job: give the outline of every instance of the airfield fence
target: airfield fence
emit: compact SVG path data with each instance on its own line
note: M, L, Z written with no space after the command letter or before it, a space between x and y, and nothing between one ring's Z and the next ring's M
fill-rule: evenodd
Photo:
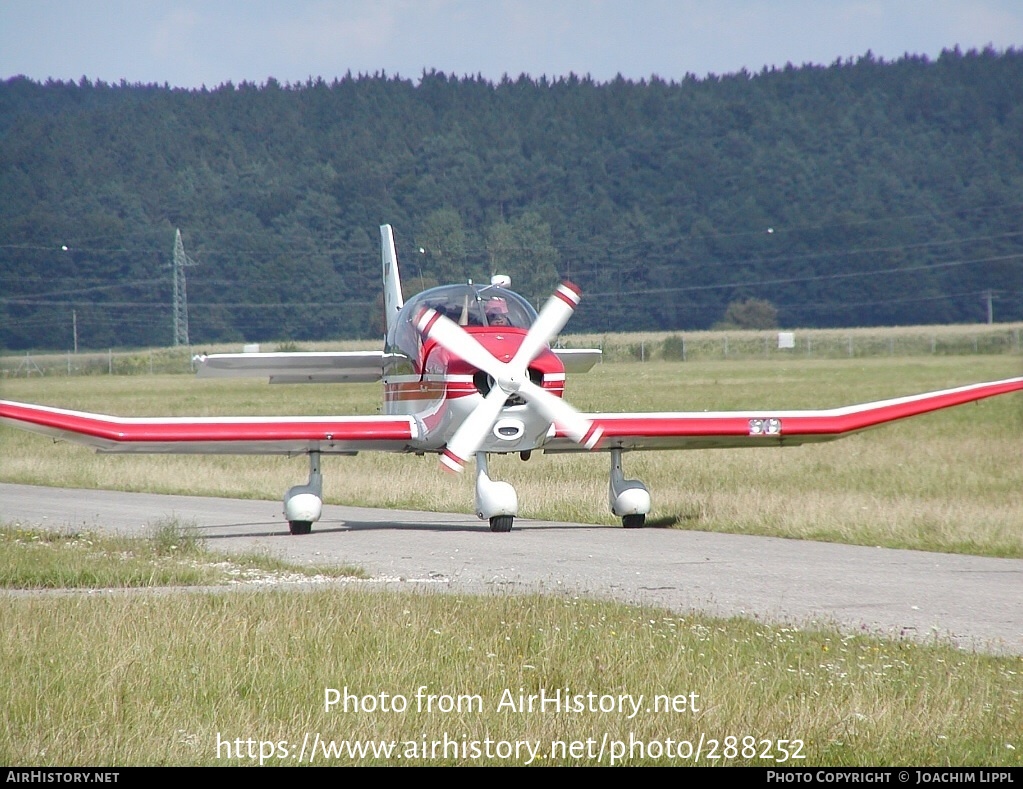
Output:
M706 332L581 335L563 338L563 346L569 348L600 347L605 361L688 361L817 358L821 359L947 355L1023 354L1023 324L984 325L843 329L818 329L783 331L710 331Z
M824 359L945 355L1023 355L1023 323L1010 324L842 329L814 329L790 331L725 331L565 335L559 345L566 348L600 348L607 362L686 361L816 358ZM181 374L194 373L196 348L176 348L71 353L39 352L0 355L0 378L39 376ZM299 344L289 343L263 348L267 350L309 351L314 350L364 350L379 346L369 341ZM219 346L204 348L203 352L242 351L240 347Z

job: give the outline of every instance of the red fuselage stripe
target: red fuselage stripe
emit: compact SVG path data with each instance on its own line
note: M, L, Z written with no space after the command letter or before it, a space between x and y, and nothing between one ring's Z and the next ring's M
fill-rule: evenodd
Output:
M431 401L445 397L449 399L468 396L477 393L475 386L470 382L453 382L433 381L435 382L390 383L385 386L384 395L385 400L389 402L423 400Z

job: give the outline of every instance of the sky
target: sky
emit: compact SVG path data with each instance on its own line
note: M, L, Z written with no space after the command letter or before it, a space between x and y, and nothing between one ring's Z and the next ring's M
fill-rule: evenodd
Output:
M301 83L311 78L382 72L415 80L425 71L435 70L458 76L479 74L491 81L522 75L553 78L571 73L604 82L619 74L634 81L655 75L666 80L792 65L827 64L867 53L892 61L908 53L936 58L944 48L1023 48L1023 2L1015 0L543 0L0 0L0 80L20 75L35 79L126 81L194 88L246 81L261 84L271 77L282 83Z

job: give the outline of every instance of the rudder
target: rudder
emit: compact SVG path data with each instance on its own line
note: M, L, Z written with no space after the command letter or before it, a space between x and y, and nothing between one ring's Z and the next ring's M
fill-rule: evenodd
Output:
M384 305L388 334L390 334L393 325L403 305L403 300L392 228L389 224L381 225L382 264L384 297Z

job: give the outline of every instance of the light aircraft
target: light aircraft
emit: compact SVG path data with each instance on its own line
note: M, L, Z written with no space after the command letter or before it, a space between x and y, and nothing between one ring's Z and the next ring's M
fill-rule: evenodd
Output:
M384 350L376 352L218 354L200 357L199 377L257 376L278 383L383 381L383 416L155 418L122 418L0 400L0 422L53 437L89 445L102 452L263 454L308 455L309 481L286 492L283 509L292 534L307 534L322 512L321 456L376 451L438 455L445 470L460 471L468 459L475 459L475 512L494 532L509 532L519 509L516 492L509 483L490 479L487 460L490 453L518 453L527 460L532 452L606 451L610 456L609 506L626 528L642 527L652 501L644 483L624 477L621 460L626 451L739 447L786 446L828 441L898 419L1023 389L1023 377L826 410L637 413L580 413L563 399L567 373L587 372L599 360L600 350L569 350L550 347L579 303L580 290L564 282L538 314L527 301L510 289L510 279L498 276L485 286L470 282L428 289L404 303L391 226L381 226L384 299L387 327Z

